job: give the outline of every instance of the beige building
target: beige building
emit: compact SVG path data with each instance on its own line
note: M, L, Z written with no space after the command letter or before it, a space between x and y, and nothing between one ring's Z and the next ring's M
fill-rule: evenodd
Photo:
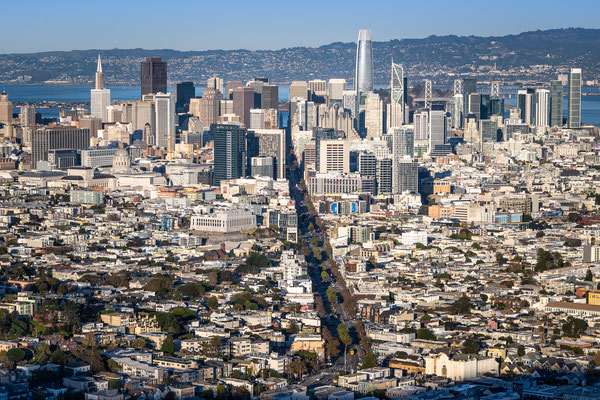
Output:
M320 147L319 152L319 171L317 172L324 173L333 172L348 173L350 172L349 147L349 142L345 139L334 139L330 140L321 140L319 144Z
M460 381L481 376L487 373L498 374L499 365L495 359L472 354L448 355L445 353L440 353L436 354L431 354L425 357L426 375L435 375L445 377L454 381Z
M383 133L383 102L378 94L374 93L369 93L365 100L365 120L366 138L368 139L380 137Z
M0 96L0 123L7 124L11 124L12 122L13 104L8 99L7 93L4 90Z
M306 82L304 81L293 81L290 86L289 91L289 98L290 100L294 98L300 98L306 100L308 100L308 86Z

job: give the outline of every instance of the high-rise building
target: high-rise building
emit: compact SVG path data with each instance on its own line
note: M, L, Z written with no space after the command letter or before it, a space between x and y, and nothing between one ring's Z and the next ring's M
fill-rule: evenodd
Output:
M266 84L262 86L261 105L261 109L278 109L279 102L278 97L278 85L273 85Z
M376 174L377 182L377 194L392 194L392 158L382 158L377 160L377 176Z
M466 118L469 112L469 95L473 93L477 93L477 78L464 78L462 82L462 93L464 101L463 117Z
M104 82L103 73L100 54L98 55L97 66L95 77L95 89L91 89L91 116L102 119L103 122L108 120L107 108L110 104L110 90L104 87Z
M529 125L536 125L536 100L535 89L528 89L518 90L517 97L517 105L520 111L521 120L525 123Z
M249 129L264 129L265 114L265 110L263 109L251 109L250 112L250 118Z
M554 127L557 126L563 126L563 86L562 81L558 80L552 80L550 84L550 102L551 100L550 119L551 117L550 125Z
M141 95L161 93L167 93L167 63L163 61L160 57L148 57L146 60L141 62Z
M400 127L394 127L391 132L392 138L392 153L395 158L398 157L410 156L411 158L414 154L414 132L412 127L404 126Z
M393 155L392 172L392 193L399 194L407 192L412 193L418 193L418 163L409 156L405 156L397 157Z
M304 99L304 100L308 100L308 86L306 82L304 81L293 81L290 86L289 89L289 99L290 101L295 98Z
M12 124L13 104L10 100L9 102L7 93L4 90L0 96L0 123L5 124Z
M269 177L275 180L275 159L271 156L256 156L251 158L251 174L253 177L260 176Z
M359 174L363 176L368 176L377 177L377 159L374 153L370 152L363 151L358 154L358 159L357 161Z
M252 131L248 131L247 138L247 149L248 157L263 156L270 156L273 158L275 167L276 168L274 177L278 179L282 179L286 176L285 172L286 168L286 139L285 130L281 129L253 129Z
M176 108L176 112L180 113L186 111L186 106L189 106L190 100L191 98L195 97L195 90L193 82L181 82L176 84L175 90Z
M223 79L216 76L207 79L206 87L218 90L221 93L223 93L223 83L224 85Z
M236 80L234 81L228 81L225 86L225 97L228 99L232 99L233 95L233 90L236 88L240 87L244 87L243 82L241 81Z
M241 121L245 126L249 126L250 120L250 109L254 108L254 89L250 87L238 87L233 89L233 113L239 116Z
M236 179L246 175L247 161L246 142L247 130L239 125L217 124L213 124L211 129L214 140L214 152L213 157L214 161L213 184L218 186L222 180Z
M404 96L405 92L404 83L404 71L402 65L392 62L391 67L391 80L390 84L391 92L390 115L390 124L388 128L400 126L404 124L405 99Z
M457 129L462 127L463 125L464 100L463 94L460 93L453 96L453 104L452 123L452 127ZM415 133L417 133L416 130L415 128Z
M88 148L90 143L90 133L89 129L74 128L70 127L59 127L51 128L43 127L32 132L32 156L31 154L32 169L37 169L39 161L48 161L48 153L50 150L63 149L73 149L78 150Z
M374 79L373 56L371 34L370 30L360 30L358 36L356 56L356 65L355 72L354 89L357 93L373 91Z
M414 128L414 138L417 140L427 140L429 137L429 115L427 110L419 112L415 112L413 116Z
M496 122L488 119L483 119L479 121L480 143L484 143L495 142L497 141L498 131L498 126Z
M581 88L582 70L579 68L571 68L568 79L568 128L579 128L581 125Z
M346 79L330 79L328 83L328 87L329 97L330 100L343 100L343 94L346 89Z
M444 111L440 110L432 110L429 114L429 151L431 152L435 150L436 146L440 146L446 144L446 134L447 130L446 125L446 116Z
M155 97L155 121L156 125L154 131L156 146L164 149L173 150L175 142L175 101L173 93L157 93Z
M535 120L536 122L536 126L540 126L544 127L549 126L550 122L550 91L546 89L536 89L535 93L536 99L536 116Z
M313 133L313 137L315 141L315 168L318 172L320 169L320 156L319 158L320 150L320 145L323 140L329 140L336 139L340 137L338 131L332 128L326 128L314 127L312 129Z
M217 124L219 116L220 103L222 97L221 92L213 88L206 88L203 92L201 98L194 98L190 100L190 113L195 116L197 116L204 127L208 127L212 124Z
M26 126L28 127L36 124L36 110L34 106L24 105L20 107L20 123L22 126Z
M366 137L367 139L380 137L383 133L383 102L378 93L368 93L365 100L365 120L364 124L366 132Z
M319 159L319 168L318 172L323 173L333 172L346 173L350 173L349 147L349 143L347 139L330 139L320 141L319 153L316 155Z

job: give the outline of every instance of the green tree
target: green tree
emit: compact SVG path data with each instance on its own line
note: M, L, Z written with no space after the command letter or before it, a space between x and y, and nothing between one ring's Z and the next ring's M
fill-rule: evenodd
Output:
M121 389L122 385L122 381L119 379L110 379L108 383L108 387L111 389Z
M216 297L212 296L208 298L206 302L207 307L213 310L214 310L218 309L219 305L218 300Z
M418 328L416 335L417 339L428 340L436 340L436 337L432 331L426 328L420 328L419 330Z
M167 337L164 341L161 347L161 351L166 354L168 355L172 355L174 353L175 349L173 338L171 336L167 336Z
M480 347L479 343L475 340L471 339L468 339L463 342L463 353L468 354L477 354L479 351Z
M345 347L346 351L348 346L352 344L352 339L346 326L342 323L341 322L338 326L338 335L340 340Z
M321 272L321 280L324 281L328 281L330 277L328 273L324 270L322 271Z
M585 277L585 281L590 281L591 283L594 279L594 276L590 269L588 269Z
M146 345L146 341L145 339L140 337L141 338L137 338L133 341L132 345L135 349L140 350L144 349L144 348Z
M23 360L25 357L25 353L22 349L18 348L13 348L9 350L8 350L6 354L7 357L11 360L16 363Z
M517 353L519 357L523 357L526 354L524 345L519 345L517 349Z
M365 369L372 368L377 366L377 358L371 351L364 356L363 361L361 367L361 369Z
M334 288L333 287L329 287L326 291L326 294L328 299L331 304L333 304L337 302L337 295Z
M588 326L587 322L585 320L569 316L566 321L562 326L562 330L565 336L574 337L579 337L583 333L584 333Z
M472 305L470 299L470 298L465 295L460 298L456 301L450 306L450 311L454 314L467 314L470 312Z

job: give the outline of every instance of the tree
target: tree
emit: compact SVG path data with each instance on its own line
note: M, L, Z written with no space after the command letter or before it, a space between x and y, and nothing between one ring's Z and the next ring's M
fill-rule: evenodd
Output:
M432 331L426 328L421 328L417 330L417 334L416 335L417 339L428 340L436 340L436 336L434 335Z
M593 282L594 278L594 276L590 269L588 269L585 277L585 281L588 281Z
M453 303L450 307L450 311L454 314L467 314L470 312L472 305L469 297L465 295Z
M476 340L470 339L468 339L463 342L463 353L468 354L476 354L478 353L480 348L479 344Z
M22 349L18 348L11 348L11 349L7 351L6 356L11 360L16 363L23 360L25 357L25 353Z
M334 288L333 287L329 287L326 291L326 294L328 299L331 304L333 304L337 302L337 295Z
M171 336L167 336L167 337L164 341L161 347L161 351L166 354L171 355L174 353L175 349L173 338Z
M372 368L377 366L377 358L374 354L370 352L365 355L362 362L361 369L365 369Z
M526 354L524 345L519 345L517 351L517 353L519 357L522 357Z
M324 270L322 271L321 272L321 280L324 281L328 281L330 277L328 273Z
M584 333L588 326L586 321L582 319L576 318L570 316L567 320L562 326L562 330L565 336L574 337L579 337L581 333Z
M146 341L145 339L140 337L135 339L132 344L133 347L138 350L142 350L146 345Z
M122 385L122 381L119 379L110 379L108 383L108 387L111 389L121 389Z
M208 298L206 302L207 307L213 310L214 310L218 309L219 305L218 300L216 297L212 296Z
M352 339L346 326L342 323L341 322L338 326L338 335L343 345L344 343L345 349L345 353L347 349L347 348L351 343L352 345Z
M314 230L314 226L312 222L309 222L308 227L307 226L308 231L312 231Z

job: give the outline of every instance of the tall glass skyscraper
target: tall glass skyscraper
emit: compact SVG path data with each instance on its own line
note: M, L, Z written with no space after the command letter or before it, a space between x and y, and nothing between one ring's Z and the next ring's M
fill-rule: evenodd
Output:
M569 91L568 96L568 128L579 128L581 125L581 84L582 72L580 68L572 68L569 75L568 84Z
M563 126L563 86L562 81L558 80L552 80L550 84L551 107L550 114L551 121L550 122L550 126Z
M390 122L390 127L395 127L403 125L404 121L404 105L405 101L404 94L405 90L404 85L404 71L402 65L393 62L392 59L391 80L390 86L391 88L391 100L390 111L391 115Z
M371 36L370 30L360 30L358 37L356 57L356 64L355 79L354 83L357 94L364 92L369 92L373 90L374 73L373 64L373 56Z

